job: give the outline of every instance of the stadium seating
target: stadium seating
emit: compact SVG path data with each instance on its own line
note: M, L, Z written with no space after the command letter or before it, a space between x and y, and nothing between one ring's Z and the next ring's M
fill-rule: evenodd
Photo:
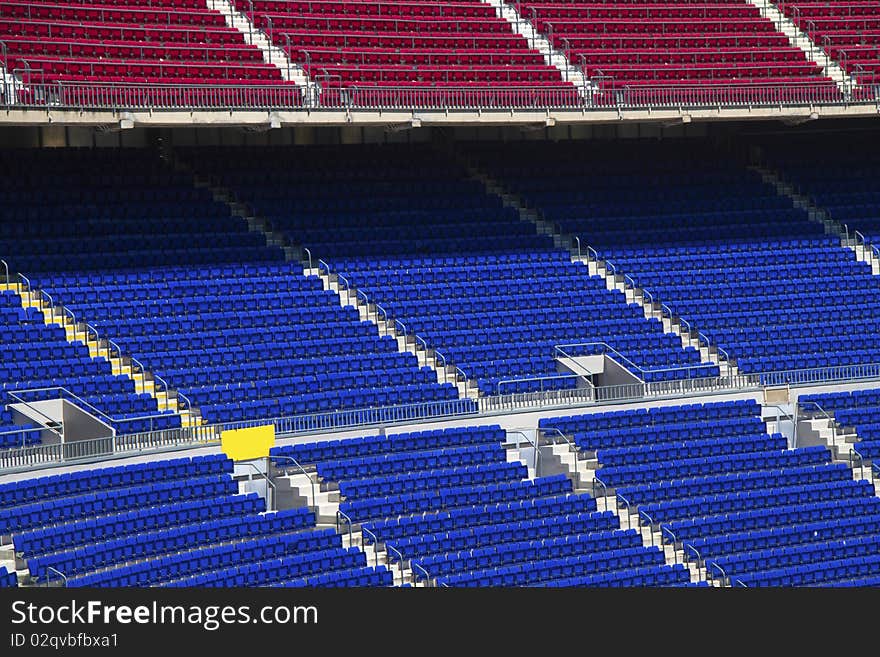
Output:
M801 50L790 45L787 38L750 3L725 0L702 0L697 4L675 0L668 1L608 2L532 0L505 0L512 5L574 63L582 66L587 76L599 86L598 100L618 97L628 103L679 103L684 99L693 102L776 102L807 101L811 98L828 100L840 96L832 81L822 75L822 68L806 58ZM763 85L763 89L745 89L743 85Z
M767 162L801 193L807 196L834 220L848 227L851 236L858 230L869 243L880 243L880 185L876 182L880 168L880 159L873 148L853 149L851 141L832 136L814 134L807 136L792 136L786 139L764 137L759 142Z
M18 578L16 572L8 572L5 566L1 566L0 569L0 588L13 588L18 586Z
M205 3L191 0L128 0L124 2L57 2L53 0L3 0L0 4L0 38L5 42L6 68L20 74L25 84L20 101L37 97L28 90L27 83L54 83L59 102L108 101L183 105L204 103L209 97L216 103L249 97L252 103L261 99L259 90L241 90L234 87L258 84L278 87L269 97L286 104L299 103L300 91L293 83L284 83L276 65L265 62L258 47L246 44L239 30L227 26L221 13L208 9ZM234 88L202 94L197 85L221 85ZM186 85L187 90L172 90L166 86L171 84ZM114 96L108 90L120 87L126 90ZM93 89L76 88L84 82Z
M553 346L566 343L610 343L644 371L637 373L648 381L716 375L718 367L701 363L696 349L682 350L678 338L664 333L659 320L646 321L641 309L625 304L621 292L609 292L600 278L588 276L585 266L571 262L568 253L553 248L552 242L483 190L457 164L424 147L383 145L334 148L188 149L183 154L197 169L218 179L297 244L308 248L316 260L321 259L396 322L399 330L416 335L450 363L454 363L485 394L528 392L577 386L577 376L558 376Z
M304 277L300 267L284 263L281 248L271 247L205 189L193 188L191 177L172 171L150 150L124 149L101 152L84 149L57 149L53 152L6 151L0 163L3 172L0 251L8 252L10 264L68 308L194 404L207 422L232 422L349 409L457 399L455 386L438 383L433 371L420 367L412 354L400 354L392 337L380 338L374 324L362 321L354 308L341 308L337 294L324 290L317 277ZM131 379L112 375L110 362L88 356L86 346L66 343L62 327L42 325L43 315L32 308L25 317L13 294L5 293L1 301L10 309L1 316L17 330L5 333L9 352L21 354L0 369L0 382L13 389L64 386L114 420L120 434L181 425L179 416L160 413L155 398L136 393ZM43 366L22 360L31 357L23 346L39 341L46 360L60 365L56 378L44 381Z
M813 40L818 45L824 49L844 70L863 84L876 84L880 65L880 4L875 0L854 0L831 3L814 0L796 0L776 3L779 9Z
M552 66L499 16L491 6L478 0L427 2L396 0L392 2L361 1L235 0L236 8L243 11L322 87L321 104L331 105L343 102L379 105L450 103L462 102L465 96L454 89L470 89L485 105L546 103L551 98L575 105L579 97L573 85L563 80L560 72ZM370 92L370 88L407 88L417 93L401 96L394 93ZM338 88L348 88L343 98Z
M880 362L880 308L862 302L877 295L880 281L834 237L825 235L823 227L761 180L759 175L730 158L720 158L711 146L683 141L673 144L615 143L610 147L594 144L587 153L578 142L545 143L471 144L467 151L507 187L567 233L580 238L585 253L589 244L622 275L627 275L686 322L696 339L698 332L723 349L743 375ZM839 317L853 317L853 322L839 321Z
M671 573L659 548L645 548L636 530L621 531L619 518L610 512L597 512L595 498L571 493L571 482L564 474L528 480L526 467L518 462L508 463L500 444L507 436L497 425L338 440L331 445L307 443L273 448L272 455L296 456L298 462L315 469L323 486L337 486L341 495L340 516L361 526L366 543L383 543L390 563L406 560L416 578L448 586L521 585L553 582L579 573L606 577L609 585L633 582L648 585L690 580L689 573ZM280 459L277 467L291 467Z
M852 447L853 452L867 462L880 461L880 389L868 389L841 392L803 395L798 400L804 412L814 414L818 411L831 414L837 424L846 429L854 429L858 439Z
M2 484L3 523L0 534L11 534L16 552L26 561L30 577L37 583L64 575L68 586L184 585L201 576L201 585L252 585L279 584L308 574L310 586L368 583L374 585L388 583L380 571L363 571L363 552L341 549L341 537L331 529L315 529L315 514L305 507L267 513L264 500L255 493L239 494L237 483L231 478L232 464L223 454L86 470ZM237 567L251 557L250 572L259 571L259 576L244 577ZM15 574L10 575L0 573L3 585L15 585Z
M730 585L807 585L820 582L844 583L878 573L872 556L880 550L880 502L870 481L854 481L851 469L842 463L832 463L828 449L822 446L788 449L783 436L754 436L752 427L741 425L734 436L726 435L730 420L751 417L759 421L759 408L751 401L645 409L542 419L542 428L555 427L572 436L588 458L597 460L596 478L645 524L661 532L664 543L673 543L691 561L706 569L707 576ZM626 435L623 447L616 437ZM697 431L702 419L703 432Z

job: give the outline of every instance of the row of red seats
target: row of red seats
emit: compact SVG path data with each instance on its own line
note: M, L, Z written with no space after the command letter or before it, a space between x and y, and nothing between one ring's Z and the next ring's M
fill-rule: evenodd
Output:
M204 0L67 0L66 4L74 6L78 5L89 7L111 7L120 6L128 8L140 8L153 9L159 7L173 9L195 9L204 11L206 7ZM58 0L26 0L26 4L58 4Z
M69 38L148 43L153 42L161 44L176 43L244 45L242 35L237 29L228 27L179 26L150 24L138 25L111 23L85 23L62 21L0 20L0 32L10 38L17 36L35 36L43 38Z
M390 86L398 84L406 84L413 81L426 82L463 83L475 80L492 83L514 83L524 85L559 82L559 72L543 67L526 66L520 67L456 66L412 66L408 67L392 66L356 66L345 64L326 64L309 71L313 77L329 74L345 82L358 83L369 82L386 83Z
M304 31L294 31L286 30L285 33L290 37L291 45L304 46L323 46L332 47L342 50L364 48L369 47L419 51L424 49L447 48L475 48L515 50L537 52L528 48L526 40L520 34L464 35L457 33L438 33L426 34L389 32L377 34L362 32L355 33L347 32L314 30Z
M75 59L71 58L57 59L49 57L36 56L26 58L31 71L40 71L50 80L58 79L62 74L98 77L145 78L152 78L170 81L177 81L182 78L190 79L213 80L240 79L259 82L279 80L279 72L276 66L267 64L239 65L231 63L212 63L208 65L132 60ZM16 55L9 55L10 69L26 69L25 61Z
M642 64L715 63L778 63L787 62L802 65L810 63L804 61L803 54L799 49L793 48L786 50L739 48L719 49L697 48L680 48L682 49L664 51L656 49L621 49L573 50L573 54L582 55L593 64L610 62Z
M589 20L554 19L539 17L536 22L537 27L542 33L565 34L575 35L580 34L666 34L671 35L696 33L701 34L726 33L731 31L749 34L770 33L776 32L772 22L762 18L733 20L727 21L720 19L667 19L663 20L653 19L634 20L629 19Z
M502 20L486 20L467 18L440 21L431 19L368 17L364 18L348 15L331 16L313 15L304 15L298 16L274 14L255 16L255 25L265 31L269 31L269 23L267 19L271 20L271 30L294 29L309 29L378 32L388 31L393 32L416 32L420 33L439 32L455 32L489 34L494 33L509 33L511 29L509 24Z
M461 65L465 64L512 65L544 65L543 56L539 53L527 50L519 51L511 51L499 49L425 49L417 51L402 51L398 49L353 49L340 52L334 48L311 48L305 49L297 47L293 50L303 58L306 52L309 56L309 61L313 64L334 62L340 64L363 64L386 65L398 64L413 65Z
M456 18L469 17L491 18L496 16L493 7L479 0L447 2L428 2L361 0L253 0L254 11L262 14L333 15L384 16L405 16L447 18L451 16ZM235 7L240 11L250 14L250 2L238 0Z
M718 63L711 66L678 64L674 65L656 64L637 65L633 64L605 64L588 66L587 73L591 76L608 75L615 79L636 80L700 80L709 79L732 80L740 78L755 79L770 77L776 78L785 77L797 78L808 75L820 75L822 68L816 64L809 62L794 65L762 64L756 65L749 63L734 64Z
M171 9L129 9L118 6L74 5L53 3L33 4L8 0L0 0L0 16L50 20L65 20L87 22L119 22L139 24L153 23L225 26L225 20L219 12L209 10Z
M715 50L720 49L743 48L753 49L768 48L784 50L791 46L787 37L781 33L753 34L720 33L709 35L620 34L616 35L565 35L554 34L551 40L555 49L564 50L571 48L581 50L614 48L625 49L659 49L663 51L672 51L683 49Z
M546 19L581 20L614 19L633 18L637 19L660 18L667 18L691 20L700 18L747 19L759 15L755 7L748 4L718 4L700 2L696 3L666 4L645 3L641 4L596 4L592 3L560 5L536 3L530 6Z
M150 60L208 61L262 62L262 52L245 44L213 46L173 46L101 40L76 40L43 38L38 40L19 37L8 37L4 40L8 48L19 55L47 55L78 57L93 57L113 59Z

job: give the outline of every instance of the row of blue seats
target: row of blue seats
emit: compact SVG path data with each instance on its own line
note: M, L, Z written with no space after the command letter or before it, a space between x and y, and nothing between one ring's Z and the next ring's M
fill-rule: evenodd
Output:
M45 287L49 284L87 289L104 287L123 290L133 286L165 283L164 287L173 292L172 296L179 296L178 291L208 288L194 285L197 281L206 287L214 283L221 286L241 285L241 290L246 291L253 289L255 279L270 285L280 283L305 288L315 287L315 276L302 277L302 269L298 264L287 262L239 262L234 270L224 267L199 267L177 263L173 266L144 269L131 268L112 271L101 271L87 268L76 272L52 272L30 279L36 287Z
M43 502L58 498L107 489L170 480L184 479L233 472L233 463L223 454L207 455L75 471L0 484L0 507L14 506L39 501Z
M674 536L679 541L712 535L783 525L795 525L824 520L874 515L878 513L880 499L873 497L864 497L798 505L782 509L776 508L730 513L692 519L684 519L660 525L668 531L664 535L664 539Z
M589 554L598 556L604 553L609 553L630 548L643 548L641 537L636 530L625 530L600 533L573 535L528 541L513 542L500 545L453 551L440 555L411 559L410 565L416 578L424 578L424 572L433 577L444 576L519 563L538 563L542 560L576 556Z
M478 570L467 573L436 578L437 585L456 586L467 586L469 582L480 582L482 586L529 586L545 581L606 572L634 569L651 565L665 565L662 551L658 546L625 548L604 553L546 559L539 562ZM487 584L480 581L488 578Z
M846 463L827 463L829 464L763 469L756 471L735 472L722 474L622 486L617 489L618 495L631 505L638 505L675 499L681 497L692 497L758 489L777 488L827 482L844 482L852 479L852 472Z
M871 514L825 521L809 522L793 526L781 526L752 531L743 531L683 541L682 547L687 557L695 557L699 560L707 560L714 557L755 551L770 548L783 548L808 543L850 538L877 534L880 530L880 514Z
M66 550L28 559L28 570L35 577L43 577L50 566L69 575L107 568L118 563L136 561L165 553L179 552L203 545L233 542L241 539L289 532L315 525L315 513L304 507L299 508L255 515L243 515L195 524L154 531L147 534L134 535Z
M539 427L545 428L554 427L568 434L578 431L616 429L703 420L732 418L760 415L759 405L753 400L739 400L732 402L714 402L703 404L690 404L668 407L656 407L568 416L539 419Z
M157 531L163 529L237 516L260 513L266 510L265 500L254 492L223 497L204 498L106 515L14 534L13 541L16 552L26 557L53 552L72 547L109 540L118 537Z
M348 548L339 547L322 551L303 554L296 554L207 573L168 584L174 587L246 587L263 586L274 581L291 579L330 571L348 569L366 566L366 555L356 547Z
M362 526L382 541L396 540L405 537L501 523L526 521L541 518L549 518L579 513L591 513L596 511L596 500L587 494L562 494L497 503L478 502L473 507L444 510L417 516L405 516L364 523ZM364 538L368 543L372 541L371 535L365 533ZM616 518L611 512L605 512L609 517Z
M39 256L19 255L9 264L19 271L34 272L49 272L61 270L76 271L87 271L99 266L103 269L127 269L135 267L143 268L172 266L184 261L194 264L211 265L222 264L235 265L243 261L275 261L283 259L284 254L280 247L248 247L202 248L190 246L178 249L168 248L161 250L140 250L128 252L96 253L67 253L54 256Z
M313 554L341 549L341 536L332 528L296 532L291 534L259 537L223 545L204 547L160 557L156 559L117 567L68 579L68 587L93 587L148 586L190 577L204 572L233 567L242 563L257 563L291 554L308 559Z
M732 582L734 586L743 585L750 587L759 586L813 586L825 582L863 578L880 575L880 555L870 555L861 557L838 559L827 559L819 563L814 563L765 571L759 573L734 577Z
M380 565L340 570L302 578L273 583L268 586L289 588L310 587L388 587L394 584L394 574L384 566Z
M423 490L482 485L527 478L528 472L525 464L517 463L492 463L480 465L445 468L415 472L408 472L396 476L376 477L341 481L339 485L340 494L344 500L375 498L391 495L411 493Z
M759 572L826 561L831 554L837 560L845 558L874 556L880 553L880 536L872 535L853 538L806 544L799 546L788 546L781 548L772 548L750 552L728 557L707 560L706 565L713 574L716 568L729 578L742 576Z
M657 481L740 471L770 469L827 463L831 461L831 454L824 445L790 450L755 452L714 457L691 458L669 463L653 463L649 465L633 465L602 467L596 473L596 478L607 486L612 487L640 481Z
M185 489L178 480L162 481L158 483L107 490L94 493L8 508L0 520L0 535L66 521L75 520L128 509L203 497L214 497L238 493L238 484L225 474L212 476L188 478Z
M25 423L20 425L4 425L0 424L0 449L4 449L19 448L41 443L41 429L38 425L31 423Z
M459 529L422 533L397 539L388 543L395 551L387 550L387 559L392 563L398 560L398 553L406 558L423 557L440 553L448 553L494 545L499 545L521 541L532 541L560 536L583 534L606 533L619 529L620 523L619 517L610 512L580 512L576 513L541 517L528 520L481 525Z
M740 417L710 420L711 419L636 427L579 431L574 432L573 436L576 443L582 450L595 451L604 447L621 447L641 445L651 445L703 438L724 438L732 436L762 433L767 427L759 417L751 416Z
M866 480L854 481L850 480L768 489L760 489L691 498L682 498L639 506L639 517L654 523L671 521L689 517L716 515L736 510L744 511L748 510L773 507L781 507L813 502L873 496L875 492L873 484Z
M344 460L318 462L317 473L325 481L333 480L356 479L386 474L407 473L419 470L434 470L440 468L503 462L506 458L506 450L499 444L480 444L421 451L396 452Z
M490 503L508 502L536 497L550 496L572 491L571 481L563 475L558 475L529 480L506 482L481 486L471 486L452 488L435 492L421 492L370 499L341 502L339 511L353 522L371 519L417 513L440 509Z
M338 391L310 394L303 394L281 400L274 399L211 405L207 404L200 407L203 419L211 423L223 423L247 420L275 419L284 416L374 408L430 402L459 400L458 389L451 383L431 384L391 385L381 388L371 388L360 390Z
M91 253L100 255L110 251L121 253L136 253L143 249L159 249L163 244L176 243L192 238L192 233L188 231L182 233L157 235L156 233L128 234L119 234L103 236L43 237L33 239L19 238L13 242L0 239L0 250L11 253L13 248L19 249L19 253L27 253L29 258L49 257L66 254L75 248L79 254ZM245 232L212 232L199 234L199 249L217 249L234 248L237 244L244 248L256 248L264 246L266 241L262 234Z
M506 440L506 432L498 424L492 425L457 427L398 433L385 436L379 435L279 446L273 447L269 454L291 457L303 464L310 464L323 461L338 460L395 452L418 450L424 450L467 445L501 443ZM285 461L277 461L276 466L285 467Z
M687 586L691 584L690 579L690 572L685 565L677 563L670 565L628 569L609 573L600 573L593 575L562 578L530 585L548 587L660 587ZM696 582L695 586L705 585L705 582Z
M787 439L780 434L767 435L766 433L739 435L721 438L712 438L701 440L680 441L658 444L645 444L615 448L601 448L596 453L596 457L602 464L603 468L628 465L637 465L701 457L783 450L788 447Z

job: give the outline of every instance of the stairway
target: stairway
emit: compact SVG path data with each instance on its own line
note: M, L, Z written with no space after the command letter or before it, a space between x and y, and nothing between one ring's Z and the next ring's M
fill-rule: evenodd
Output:
M581 69L569 62L564 54L554 49L550 41L542 34L537 31L529 20L519 14L516 8L503 0L480 0L493 7L498 16L507 20L513 31L524 37L530 46L541 53L546 63L558 69L562 75L563 79L574 84L583 98L592 93L592 86Z
M262 51L264 61L274 65L280 70L283 80L295 82L302 90L308 106L312 106L315 92L315 83L311 81L306 71L297 63L291 60L285 51L272 43L269 39L267 34L254 26L246 13L237 11L230 0L205 0L207 8L222 14L228 26L235 28L242 34L246 43L256 46Z
M748 2L757 8L762 16L772 21L777 30L782 33L788 38L791 45L802 50L809 61L813 61L823 67L824 74L833 80L842 94L846 97L850 94L854 83L848 74L820 47L814 43L807 33L803 31L774 4L767 0L748 0Z
M110 363L114 375L123 375L134 381L136 393L149 393L157 402L159 410L170 410L180 415L182 428L200 426L204 423L198 410L187 408L174 389L167 387L148 370L142 368L136 360L117 349L109 338L100 336L90 325L80 320L75 321L73 314L62 305L50 303L42 291L29 289L22 283L2 284L3 289L12 289L18 293L23 308L36 308L42 311L45 325L58 325L65 329L67 342L81 342L87 347L92 358L102 358Z

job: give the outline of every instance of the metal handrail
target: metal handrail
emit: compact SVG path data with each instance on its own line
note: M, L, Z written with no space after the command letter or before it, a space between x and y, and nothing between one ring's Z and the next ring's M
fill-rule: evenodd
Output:
M302 251L306 254L308 258L309 268L310 272L313 268L313 262L312 255L310 249L306 247L302 247Z
M9 267L8 263L4 260L0 259L0 264L2 264L4 268L5 272L5 283L7 287L10 285L10 280Z
M20 403L24 405L30 410L44 419L45 429L53 432L58 436L63 438L63 432L58 430L52 426L58 422L47 415L34 406L20 397L17 393L17 391L6 392L8 397L17 403Z
M539 382L564 379L579 379L584 377L575 373L571 374L562 374L543 376L534 376L517 378L501 379L496 385L497 394L503 397L502 387L525 382ZM506 393L509 394L517 394L515 393ZM592 386L591 382L588 383Z
M372 531L365 527L361 527L361 531L362 537L361 541L362 547L365 542L364 535L369 535L373 541L372 545L374 546L374 566L378 567L379 564L378 559L378 549L379 539Z
M864 459L861 453L857 450L857 446L852 446L849 451L848 456L849 467L853 471L857 465L859 469L859 477L864 480Z
M383 320L386 325L386 329L387 331L389 321L387 312L381 304L377 303L374 306L376 310L376 317L378 321L379 313L381 310Z
M563 348L563 347L568 345L559 346L554 346L554 357L558 359L557 352L562 358L566 358L570 360L582 370L587 378L585 380L590 386L595 387L591 379L595 374L584 365L573 360L575 357L567 353Z
M50 566L46 570L46 587L50 587L49 586L51 582L50 574L54 573L63 581L65 589L66 587L67 589L69 581L67 576L62 572L54 567Z
M311 488L312 498L312 507L317 508L315 485L315 481L312 477L294 457L283 455L274 455L270 454L270 459L274 460L281 459L292 462L297 469L309 479Z
M60 393L59 398L69 397L76 401L78 405L82 405L102 418L112 423L126 421L151 420L164 415L160 413L132 417L116 418L109 415L89 402L62 386L52 386L54 387L19 389L7 392L7 395L13 397L16 401L26 404L30 407L32 403L25 400L19 396L26 393L56 391ZM53 420L44 415L51 421Z
M431 577L427 570L418 563L411 562L411 567L412 567L414 582L416 574L415 572L418 568L423 574L424 572L426 582L426 586L430 587L431 583Z
M634 508L635 506L623 495L619 493L616 494L618 511L619 511L621 502L627 511L627 516L628 526L631 526L631 518L634 512L638 510Z
M594 496L597 485L601 485L603 492L603 500L607 509L607 499L608 497L607 486L604 481L600 479L598 475L594 475L592 484Z
M393 321L396 333L398 325L402 330L403 337L408 335L408 329L404 323L398 319L395 318Z
M654 525L656 524L652 516L645 511L639 508L638 512L638 516L642 525L641 520L643 517L647 522L648 526L650 530L651 538L651 545L654 545Z
M348 526L349 545L353 544L352 543L352 528L353 522L351 518L341 510L337 509L336 516L336 527L337 533L340 533L341 526L341 522L345 521Z
M529 445L533 446L534 452L533 467L536 478L541 476L539 467L541 463L541 458L539 445L537 443L538 441L533 442L524 431L517 430L506 430L507 435L515 434L524 437ZM517 449L519 452L520 446L519 441L517 441Z
M711 569L717 569L721 575L721 579L722 583L729 578L723 568L713 560L709 560L711 561L706 562L706 567L707 577L711 575Z
M277 510L278 497L276 484L272 481L268 474L268 468L266 471L262 471L253 463L249 461L237 461L235 465L245 465L250 467L255 470L259 474L261 474L273 491L273 501L272 506L269 510Z
M703 563L703 559L700 552L690 543L683 543L682 548L683 546L684 560L688 561L687 555L687 551L690 550L693 552L697 559L697 564Z
M318 271L320 272L322 269L322 264L324 269L325 269L328 276L332 273L332 267L322 259L318 259Z
M571 348L601 346L607 349L614 355L623 361L624 364L630 366L626 369L635 370L637 372L630 372L639 379L641 383L644 383L646 373L670 372L681 372L685 371L689 372L703 367L703 364L674 367L650 369L645 369L637 365L606 342L596 341L598 342L575 343L569 344L555 345L553 348L561 353L565 353L565 349Z
M668 535L672 540L673 546L679 542L677 537L673 531L666 526L660 524L661 538L661 543L664 536L664 533Z

